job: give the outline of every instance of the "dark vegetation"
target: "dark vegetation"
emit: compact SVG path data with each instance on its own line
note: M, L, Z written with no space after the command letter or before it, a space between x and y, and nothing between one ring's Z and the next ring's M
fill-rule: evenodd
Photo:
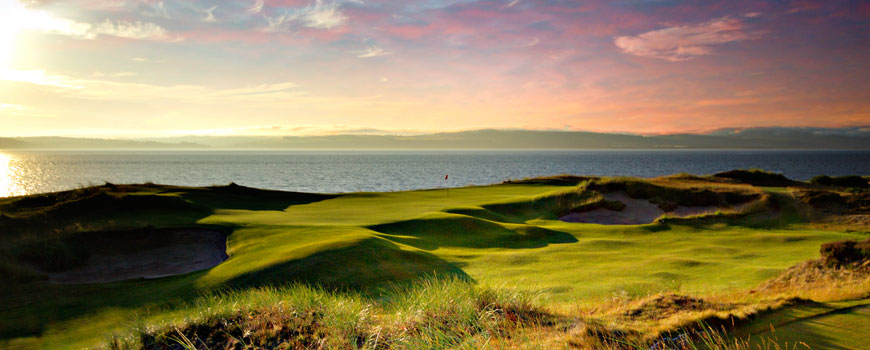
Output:
M826 265L833 266L842 266L858 262L859 263L870 260L870 237L866 240L862 241L847 240L823 244L819 250Z
M626 179L617 178L601 181L592 181L587 188L605 193L619 191L624 191L632 198L646 199L653 203L657 204L665 211L673 210L677 205L688 206L732 206L759 199L762 195L753 191L740 191L729 188L694 187L680 188L662 186L638 179ZM604 204L611 206L613 204Z
M755 186L780 187L791 186L798 184L798 183L785 177L784 175L757 169L745 170L733 170L714 174L713 177L715 177L731 179L740 183L749 184Z
M822 175L809 179L809 183L819 185L852 188L859 188L863 189L870 188L870 182L865 178L858 176L847 176L833 177Z
M796 192L796 197L811 207L820 214L836 214L843 213L847 214L854 213L867 213L870 209L870 192L860 192L856 193L840 192L821 190L804 190Z
M579 176L563 174L563 175L529 178L514 180L507 180L501 183L506 184L531 184L554 185L560 185L564 186L577 185L583 182L599 179L601 177L589 176Z
M299 285L281 289L266 289L255 292L254 297L276 297L279 293L292 297L284 302L237 310L221 309L214 313L194 317L180 327L164 327L141 329L137 332L138 342L115 338L109 344L109 348L161 350L176 349L360 349L391 349L448 348L458 346L468 339L481 336L508 336L520 327L553 325L558 318L532 303L522 295L500 293L496 291L474 289L469 282L447 278L428 278L414 285L388 287L379 298L372 300L354 300L347 296ZM245 298L251 295L231 294L221 298ZM373 317L372 313L378 313L381 317Z

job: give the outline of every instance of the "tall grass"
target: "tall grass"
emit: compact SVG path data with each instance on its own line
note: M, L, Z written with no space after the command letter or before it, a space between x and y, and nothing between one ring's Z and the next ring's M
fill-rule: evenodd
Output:
M370 297L349 293L337 293L306 285L294 285L280 288L272 287L208 294L186 304L169 306L142 316L134 322L137 326L126 334L118 334L107 340L105 349L162 349L180 346L184 348L223 348L228 345L257 348L275 346L354 349L480 348L492 338L508 334L520 324L540 324L548 322L549 315L537 306L528 293L480 288L463 279L430 277L409 285L394 285L383 289L379 296Z
M703 321L676 326L655 336L621 327L629 325L604 321L589 313L575 314L572 318L543 308L538 304L537 295L508 288L483 288L462 279L431 277L414 283L387 287L377 296L338 293L304 285L211 293L183 305L177 305L143 315L134 322L136 326L125 334L119 334L107 339L103 347L112 350L149 349L286 349L303 348L326 349L547 349L634 350L796 350L810 348L804 343L783 343L774 338L735 338Z

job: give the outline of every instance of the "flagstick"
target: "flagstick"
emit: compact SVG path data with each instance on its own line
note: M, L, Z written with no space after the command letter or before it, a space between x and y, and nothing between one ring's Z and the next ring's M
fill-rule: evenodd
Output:
M449 175L446 175L445 178L445 183L447 195L448 199L450 197L449 194Z

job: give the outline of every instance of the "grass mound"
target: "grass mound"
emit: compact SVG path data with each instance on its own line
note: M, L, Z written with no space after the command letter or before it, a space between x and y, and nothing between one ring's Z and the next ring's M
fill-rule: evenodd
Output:
M155 334L143 333L140 338L142 350L166 350L182 348L195 349L201 348L214 349L256 348L265 349L319 349L329 336L321 325L323 316L315 311L307 312L291 311L283 308L252 311L241 315L208 319L166 332L159 332Z
M846 176L832 177L823 175L812 177L808 183L825 186L832 186L850 188L859 188L863 189L870 188L870 182L865 178L858 176Z
M866 240L858 242L851 240L847 240L823 244L820 251L825 264L831 266L842 266L851 264L856 265L866 265L870 268L870 237Z
M624 315L631 318L656 319L664 319L670 317L679 312L710 310L716 307L700 298L695 298L687 296L670 293L663 295L659 295L643 301L638 305L625 312Z
M383 285L391 283L408 283L431 274L465 280L471 278L457 266L427 252L405 249L387 239L374 237L348 242L329 242L312 250L312 254L288 261L274 264L235 276L223 284L233 288L243 288L300 283L336 290L343 290L371 292Z
M615 179L607 179L591 183L587 188L603 192L625 191L631 198L646 199L653 203L658 204L663 210L668 211L679 205L686 206L730 206L744 203L761 198L762 194L756 190L708 187L668 187L637 179L613 178Z
M544 177L527 178L515 180L509 180L503 181L503 184L537 184L546 185L569 186L575 186L585 182L600 178L595 176L578 176L565 174L565 175L550 176Z
M801 190L795 192L795 196L802 202L821 214L835 214L839 213L856 214L870 214L870 192L849 193L820 190Z
M558 243L575 242L574 237L566 233L538 227L531 227L519 224L507 225L468 216L451 214L433 214L422 218L380 225L371 226L370 229L385 234L388 239L422 249L433 250L440 247L497 248L539 248L551 243Z
M515 222L523 222L534 219L555 219L582 205L586 204L595 199L597 195L593 191L588 191L582 186L577 187L572 187L568 189L550 192L530 198L519 198L514 200L483 205L481 207L503 217L509 218L513 218Z
M412 285L399 285L386 289L380 297L373 299L358 295L336 293L301 285L279 288L266 288L204 297L182 308L192 311L180 319L150 318L146 315L138 321L141 326L126 335L115 335L105 346L112 349L231 349L244 348L287 349L408 349L431 348L479 348L493 338L503 337L522 326L553 324L553 316L535 304L530 294L507 293L478 287L459 279L429 278Z
M0 220L0 228L4 231L0 241L12 242L17 240L54 239L69 233L84 231L93 231L117 228L143 227L154 221L154 217L178 217L177 222L189 222L209 215L211 210L177 196L169 195L146 195L110 192L102 190L98 190L87 196L80 196L68 201L60 201L47 206L39 207L25 206L9 210L9 206L14 206L20 199L8 204L3 214L6 219Z
M851 266L847 265L838 267L833 267L828 264L822 259L810 260L794 266L790 268L782 274L764 283L759 289L781 289L793 286L803 286L823 284L834 284L855 283L870 278L870 266L853 265Z
M714 174L713 177L730 179L740 183L749 184L754 186L777 187L783 187L795 185L796 182L787 178L783 174L766 171L758 169L749 169L751 170L738 169Z

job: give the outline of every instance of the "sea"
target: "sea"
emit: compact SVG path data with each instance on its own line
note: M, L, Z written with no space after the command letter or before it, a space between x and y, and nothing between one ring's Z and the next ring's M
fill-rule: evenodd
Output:
M265 189L325 193L372 191L396 191L492 184L514 179L561 174L652 177L676 173L709 174L734 169L756 168L782 173L791 179L806 180L817 175L870 175L870 150L358 150L280 150L208 151L94 150L0 150L0 197L15 196L72 189L92 185L154 182L161 184L197 186L236 184Z

